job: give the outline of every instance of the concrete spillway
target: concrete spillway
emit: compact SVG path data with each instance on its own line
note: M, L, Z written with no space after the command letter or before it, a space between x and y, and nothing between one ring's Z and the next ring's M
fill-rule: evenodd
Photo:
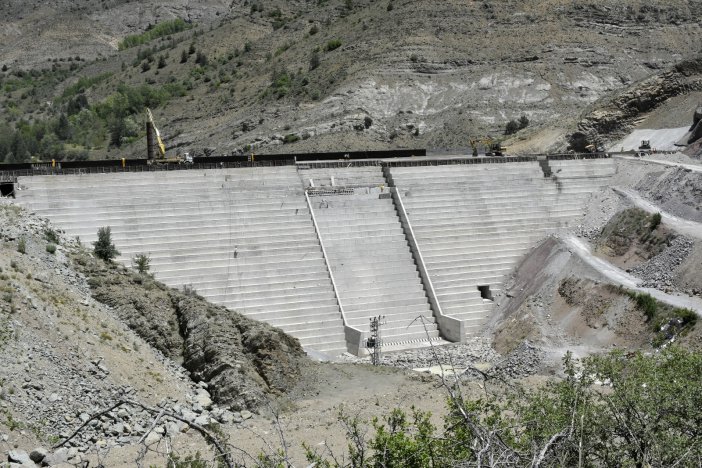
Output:
M367 335L370 316L385 315L383 338L388 345L412 346L453 334L445 328L460 322L464 336L477 332L490 314L493 295L499 292L506 276L539 237L575 222L582 214L587 197L615 171L612 160L550 161L551 176L545 177L537 161L500 164L455 164L447 166L407 167L354 167L315 165L204 170L23 177L18 182L17 203L50 219L70 235L79 237L87 245L96 239L97 228L110 225L122 262L129 265L134 254L150 254L154 276L172 287L191 286L206 299L274 325L299 338L304 347L333 354L350 349L357 353Z

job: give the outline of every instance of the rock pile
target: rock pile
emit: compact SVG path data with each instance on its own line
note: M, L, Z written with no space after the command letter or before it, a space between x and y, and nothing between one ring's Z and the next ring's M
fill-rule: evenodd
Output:
M659 254L653 257L646 262L631 269L630 273L642 280L641 286L663 290L671 290L675 288L674 283L674 275L675 271L685 260L692 251L694 244L694 240L682 235L677 237Z
M20 450L11 450L7 452L7 461L22 466L52 466L64 463L77 464L82 462L86 453L95 449L100 450L141 443L148 447L157 444L164 438L187 432L191 429L191 424L206 428L214 423L229 424L243 424L254 415L249 411L233 412L213 404L210 394L205 383L199 383L192 394L186 395L186 403L181 403L165 398L155 409L163 412L163 416L157 419L157 414L137 405L123 404L104 414L99 414L106 409L94 406L89 410L72 413L68 412L56 411L61 417L56 419L59 443L67 441L51 453L43 448L37 448L30 453ZM114 404L122 400L130 400L134 395L134 390L130 388L122 388L109 399L103 401ZM77 434L73 435L76 429L80 429ZM60 402L60 397L53 401Z
M452 367L461 372L463 377L467 379L497 378L502 379L517 379L537 373L546 354L541 349L525 341L505 358L492 348L489 338L479 337L470 339L467 343L450 345L421 348L383 354L381 361L381 365L411 369L426 369L441 365L447 368ZM346 360L353 362L368 362L369 358L357 358L346 355Z

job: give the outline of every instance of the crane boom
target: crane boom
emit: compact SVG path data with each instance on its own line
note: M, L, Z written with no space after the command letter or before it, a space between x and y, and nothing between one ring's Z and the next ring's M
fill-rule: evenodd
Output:
M151 110L148 108L146 108L147 113L149 120L150 123L156 135L159 149L160 151L161 157L165 157L165 146L160 135L160 133L155 124Z

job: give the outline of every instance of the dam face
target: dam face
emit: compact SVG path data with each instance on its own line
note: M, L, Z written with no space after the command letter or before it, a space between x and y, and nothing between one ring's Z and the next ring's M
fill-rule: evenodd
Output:
M499 293L507 276L530 248L544 236L577 223L592 192L598 190L616 170L612 159L548 160L548 171L535 159L511 163L508 158L479 164L470 159L299 163L286 166L262 166L242 168L20 177L15 191L17 203L42 216L88 245L96 240L98 228L109 225L122 262L128 266L137 253L151 256L151 271L157 279L172 287L188 286L212 302L273 325L298 338L304 348L334 355L346 351L363 355L371 318L382 316L383 349L399 349L449 341L461 341L480 331L493 309L493 296Z

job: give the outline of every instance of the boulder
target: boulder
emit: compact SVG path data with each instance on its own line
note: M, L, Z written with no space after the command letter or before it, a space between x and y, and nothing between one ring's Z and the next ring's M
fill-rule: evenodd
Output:
M30 459L36 463L40 463L44 460L48 453L46 449L42 447L38 447L31 451L29 455Z

